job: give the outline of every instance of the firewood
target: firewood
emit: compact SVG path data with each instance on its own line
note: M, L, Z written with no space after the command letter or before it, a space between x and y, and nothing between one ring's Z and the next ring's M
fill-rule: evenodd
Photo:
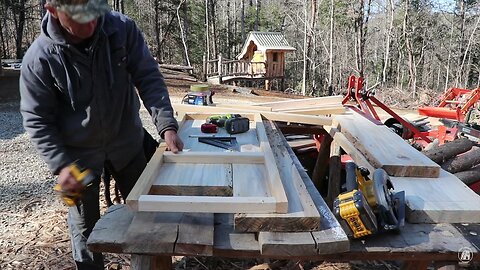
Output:
M480 166L477 166L469 170L456 173L454 175L467 185L480 181Z
M467 170L471 168L476 165L480 164L480 147L475 146L470 150L462 154L448 160L440 166L442 167L442 168L449 172L454 173L455 173Z
M443 163L448 160L460 154L470 150L473 145L472 141L466 138L461 138L444 144L433 149L422 152L433 161L439 164Z

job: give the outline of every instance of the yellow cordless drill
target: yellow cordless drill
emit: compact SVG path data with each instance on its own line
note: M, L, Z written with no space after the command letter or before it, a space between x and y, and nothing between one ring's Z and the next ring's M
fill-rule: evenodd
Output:
M61 186L58 184L55 185L54 190L59 194L66 205L70 207L77 205L82 195L83 190L93 182L95 178L95 176L91 170L80 167L76 162L74 162L68 166L71 174L77 182L80 182L83 187L81 191L77 192L72 192L63 190Z

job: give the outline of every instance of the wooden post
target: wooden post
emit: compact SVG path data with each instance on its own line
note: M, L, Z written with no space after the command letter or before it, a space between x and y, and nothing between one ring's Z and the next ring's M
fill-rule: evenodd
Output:
M269 80L265 80L265 90L269 91L271 87L271 81Z
M218 70L219 84L222 84L223 80L222 82L222 60L223 62L222 56L220 53L218 56Z
M207 81L208 67L208 58L207 60L206 55L204 52L203 57L203 78L202 78L205 83Z
M312 175L312 180L317 189L322 195L326 195L327 188L326 181L327 170L330 157L330 148L333 138L327 133L326 133L321 144Z
M426 270L429 265L430 267L431 262L429 261L405 261L400 269L403 270Z
M339 145L333 140L330 146L330 150L329 173L329 180L328 185L327 204L331 210L333 208L333 203L336 197L340 194L341 172L341 149Z
M173 269L172 264L172 257L170 256L152 256L132 254L131 256L130 269L135 270L169 270Z

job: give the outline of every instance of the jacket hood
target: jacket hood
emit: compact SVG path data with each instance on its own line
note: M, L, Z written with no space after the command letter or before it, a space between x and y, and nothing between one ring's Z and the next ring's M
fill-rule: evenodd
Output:
M79 72L71 63L70 55L76 51L76 50L68 41L65 37L65 35L58 20L52 16L50 12L47 12L42 21L41 28L42 33L41 36L46 42L51 44L52 53L57 54L62 65L66 79L66 90L68 93L72 109L76 111L76 87L75 82L79 76L75 73ZM99 19L97 26L93 35L93 39L90 46L94 46L97 42L105 20L103 15ZM110 87L112 80L113 81L111 72L107 69L106 71L109 85ZM109 55L109 49L105 52ZM110 61L107 62L110 66Z
M64 45L69 44L62 31L61 26L58 20L52 16L50 12L46 12L46 13L42 20L41 26L41 30L42 34L49 39L52 43L57 44ZM98 23L94 33L93 38L96 39L99 33L103 26L104 20L104 16L98 17Z

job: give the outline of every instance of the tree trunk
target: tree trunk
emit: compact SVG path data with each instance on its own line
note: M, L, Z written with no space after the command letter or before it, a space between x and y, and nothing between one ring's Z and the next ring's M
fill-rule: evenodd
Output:
M160 30L161 24L159 20L159 15L160 11L159 4L159 0L154 0L154 16L155 24L154 29L155 33L156 49L156 56L158 61L161 62L161 47Z
M466 21L465 10L465 0L458 0L457 3L458 11L459 9L458 14L460 22L458 23L460 27L459 32L458 44L459 50L458 68L455 77L455 86L460 87L460 82L462 75L464 59L465 59L464 55L466 55L466 51L464 46L465 42L465 25Z
M246 36L245 35L245 4L245 0L241 0L241 29L242 41L245 41Z
M230 0L227 1L226 18L227 24L226 37L227 57L228 59L232 59L231 56L231 30L230 11Z
M480 163L480 147L473 146L472 149L462 154L448 160L440 166L443 168L443 169L451 173L455 173L467 170Z
M393 28L394 18L394 0L389 0L390 21L388 30L387 31L385 46L385 56L383 69L382 74L382 82L385 86L387 79L387 70L389 61L390 49L390 42Z
M304 35L303 54L303 67L302 86L302 95L305 96L306 94L306 89L307 65L307 18L308 20L307 13L307 1L305 1L304 4Z
M329 84L328 89L329 95L333 95L333 59L334 55L333 52L334 32L334 25L335 21L334 20L335 4L334 0L331 0L330 5L330 31L329 52L329 73L328 82Z
M452 44L454 28L454 21L452 20L450 32L449 43L448 54L446 68L445 86L444 89L445 93L447 91L449 82L449 78L450 74L449 75L450 69L450 63L452 51Z
M424 151L423 153L429 158L433 161L439 164L443 163L447 160L460 154L468 151L472 148L473 142L466 138L458 139L451 142L446 143L435 148L431 150Z
M480 15L477 19L477 20L470 36L467 44L467 48L465 50L461 64L459 70L464 70L463 69L466 59L467 55L469 54L469 50L473 39L474 39L475 35L475 33L479 25L480 21ZM459 72L461 73L458 73L457 78L457 82L459 82L461 78L459 77L458 76L461 76L462 72L462 71ZM465 75L468 76L468 73ZM466 87L466 86L467 85L463 86Z
M256 12L256 16L254 28L255 31L259 31L260 19L261 2L261 0L256 0L255 10Z
M22 49L25 23L25 1L27 0L20 0L19 3L15 3L13 7L15 25L16 39L15 37L16 54L16 58L19 59L23 58L23 47ZM18 18L17 20L17 16L18 14Z
M409 0L405 1L405 11L403 29L403 34L405 42L406 49L408 57L409 84L409 87L412 91L413 98L414 97L416 96L416 87L417 81L416 64L415 57L413 53L413 50L410 38L409 13L409 7L410 3Z
M213 55L218 55L218 49L217 44L218 44L217 40L216 21L216 0L210 0L210 14L211 18L210 21L211 31L212 50Z
M209 7L209 0L205 0L205 29L206 45L207 61L211 60L210 59L210 49L209 32L209 11L208 13Z
M177 7L176 12L178 20L180 31L180 33L184 49L184 54L186 63L188 66L192 66L191 65L188 52L188 48L186 43L184 31L182 26L182 22L180 16L180 9L186 0L181 0L181 1Z

